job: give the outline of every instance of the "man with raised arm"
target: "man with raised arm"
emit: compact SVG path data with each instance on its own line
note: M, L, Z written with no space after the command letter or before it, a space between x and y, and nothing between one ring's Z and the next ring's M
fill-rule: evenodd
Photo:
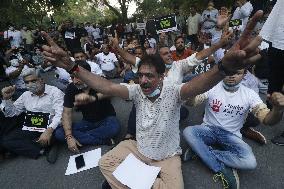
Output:
M254 16L240 39L226 54L220 63L207 72L195 78L190 82L180 85L171 83L163 82L163 78L165 70L165 64L159 57L151 56L144 57L139 65L138 70L139 84L129 85L121 85L102 78L89 72L72 62L66 51L64 51L45 33L43 33L48 42L49 46L43 46L45 58L51 62L56 66L61 67L74 74L92 88L103 94L110 95L133 100L137 110L136 121L137 132L136 137L137 141L131 140L127 140L122 142L102 157L99 163L100 168L103 174L112 188L127 188L122 184L111 174L130 153L134 154L140 160L150 165L161 167L160 175L154 180L153 188L158 189L171 188L180 189L184 188L181 166L181 161L179 155L181 154L179 128L179 124L180 108L183 101L201 94L210 89L223 79L226 74L248 66L260 58L257 48L261 42L261 38L257 37L251 41L248 39L257 22L262 15L262 10Z

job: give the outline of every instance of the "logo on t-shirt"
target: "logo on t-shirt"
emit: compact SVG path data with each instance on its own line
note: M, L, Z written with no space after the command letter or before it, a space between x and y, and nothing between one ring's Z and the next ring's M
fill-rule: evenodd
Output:
M215 112L219 112L220 110L220 106L221 108L222 104L219 100L215 99L214 101L213 99L213 105L212 103L211 109Z

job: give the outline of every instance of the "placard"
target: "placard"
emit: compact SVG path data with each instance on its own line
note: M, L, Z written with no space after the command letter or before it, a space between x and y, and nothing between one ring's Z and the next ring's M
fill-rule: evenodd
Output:
M170 16L166 16L158 18L155 19L155 23L157 34L163 33L164 32L177 31L176 16L174 15L168 15Z
M48 113L37 112L33 112L27 111L26 113L24 122L22 130L33 131L40 132L44 132L49 124L50 124L50 114Z

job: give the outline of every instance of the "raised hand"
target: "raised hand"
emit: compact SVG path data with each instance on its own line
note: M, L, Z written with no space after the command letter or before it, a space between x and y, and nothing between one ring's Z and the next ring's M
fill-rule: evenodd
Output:
M72 62L68 53L58 46L49 35L45 32L41 32L42 35L46 40L48 44L48 46L46 45L43 46L43 54L45 59L52 64L57 67L60 67L68 71L72 69L74 65L74 63Z
M15 92L16 88L15 85L13 86L6 87L1 90L2 94L3 100L8 100L12 97Z
M229 21L231 17L232 16L228 14L228 9L226 7L222 7L219 13L219 16L217 18L217 27L219 28L223 28Z
M239 40L235 43L231 49L227 52L222 60L222 63L225 68L229 71L235 71L249 66L254 63L259 59L261 58L258 47L261 43L263 39L259 36L255 37L256 38L251 38L251 35L258 21L262 18L263 14L263 11L257 11L247 25Z

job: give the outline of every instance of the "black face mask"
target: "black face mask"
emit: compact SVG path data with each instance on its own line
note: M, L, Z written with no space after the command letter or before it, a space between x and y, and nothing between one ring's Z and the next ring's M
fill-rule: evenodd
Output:
M104 52L103 51L104 55L108 55L110 53L108 52Z

